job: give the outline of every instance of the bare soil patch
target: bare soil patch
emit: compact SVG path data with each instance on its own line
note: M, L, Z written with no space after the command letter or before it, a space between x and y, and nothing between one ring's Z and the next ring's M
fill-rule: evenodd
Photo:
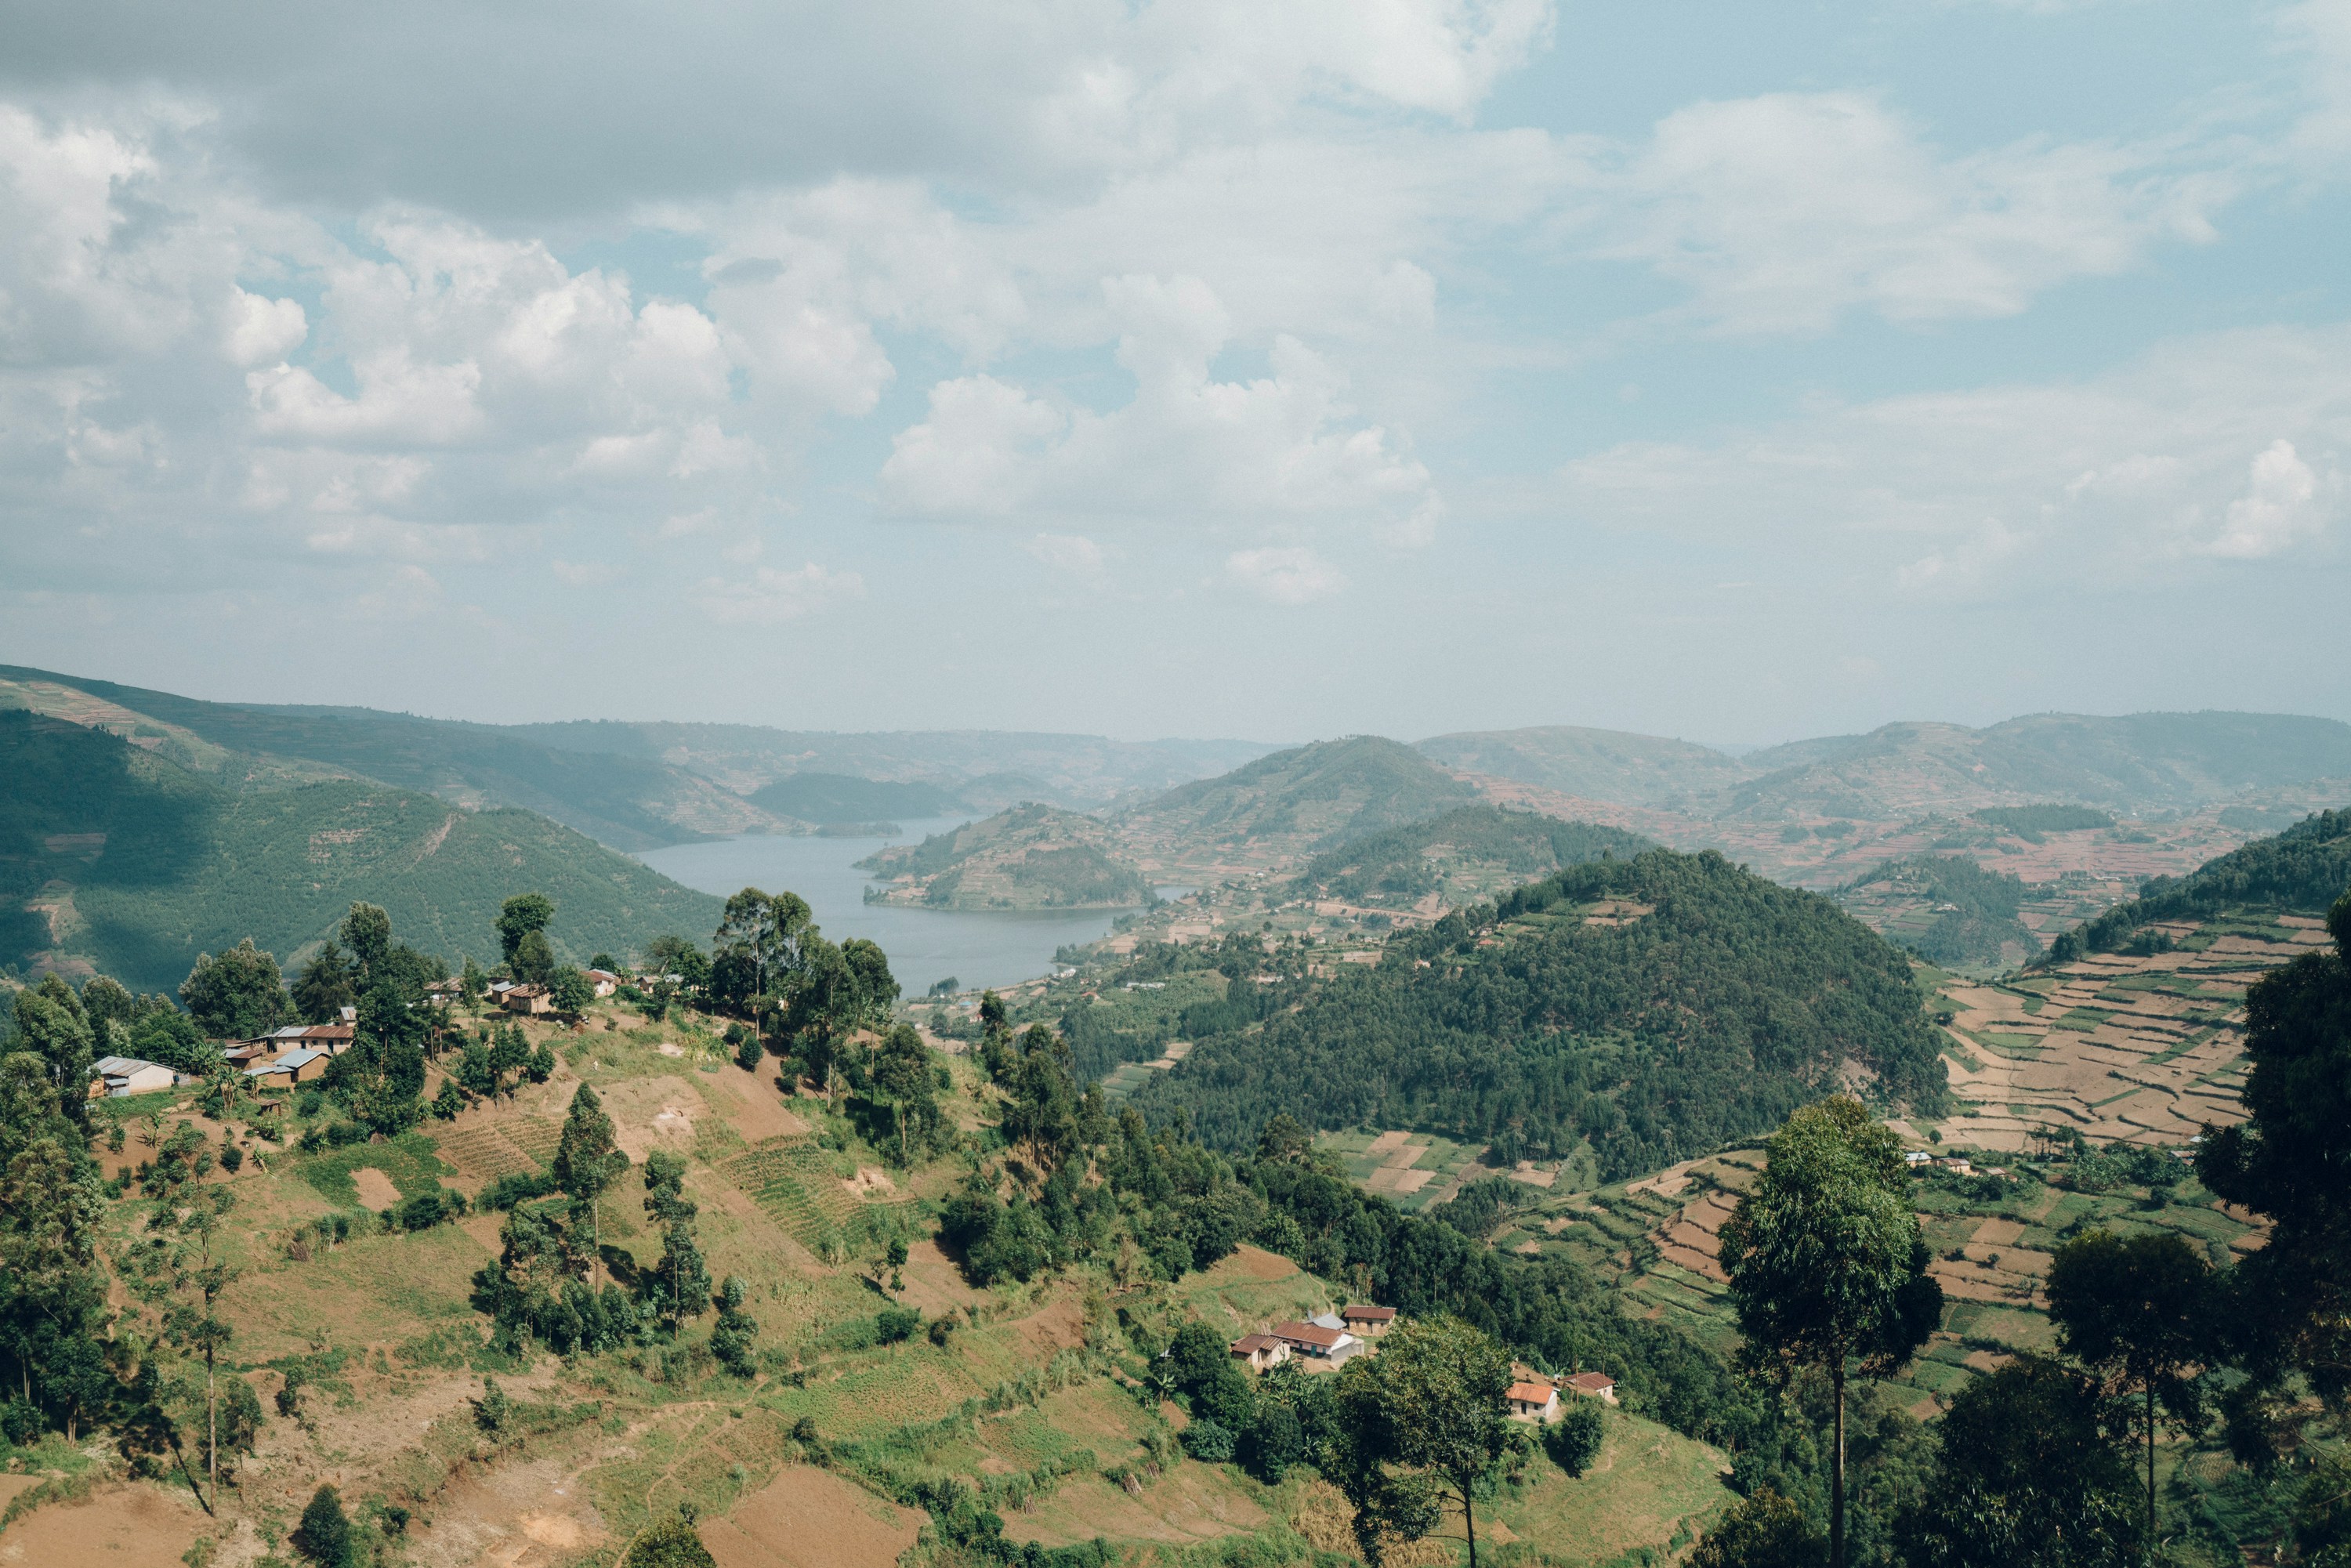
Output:
M0 1563L9 1568L49 1568L53 1565L103 1563L109 1568L182 1568L183 1559L198 1534L223 1534L192 1501L149 1485L111 1488L79 1501L34 1510L0 1533Z
M756 1144L772 1137L806 1134L810 1129L808 1124L784 1107L780 1092L774 1085L772 1072L764 1068L758 1073L747 1073L737 1069L723 1069L708 1081L715 1107L747 1142Z
M641 1164L648 1154L658 1149L683 1151L693 1146L695 1122L710 1113L695 1085L674 1074L660 1077L615 1082L602 1092L604 1108L614 1123L616 1142L633 1162Z
M892 1568L901 1554L914 1544L923 1515L872 1496L832 1473L808 1466L787 1467L768 1487L738 1502L726 1516L701 1523L702 1541L721 1568Z
M351 1176L360 1205L374 1212L381 1213L397 1207L402 1200L398 1189L385 1172L375 1166L364 1166L352 1171Z

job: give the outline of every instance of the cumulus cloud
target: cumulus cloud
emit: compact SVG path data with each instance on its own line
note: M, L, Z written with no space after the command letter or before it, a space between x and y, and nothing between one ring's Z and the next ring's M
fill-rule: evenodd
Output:
M2212 555L2242 559L2255 559L2274 555L2323 530L2326 518L2319 502L2319 477L2298 455L2292 442L2279 438L2251 462L2247 492L2229 504L2220 534L2204 548Z
M1337 595L1345 587L1345 579L1337 568L1307 548L1280 547L1237 551L1228 556L1224 566L1228 579L1243 589L1276 603L1298 605Z
M703 583L699 596L705 613L723 624L775 624L804 618L841 601L862 598L866 593L863 580L857 572L831 570L812 562L790 570L761 567L744 576L710 578Z
M884 504L905 515L994 517L1029 510L1069 516L1185 516L1233 520L1317 514L1385 528L1405 539L1423 536L1440 507L1432 476L1384 427L1353 423L1343 374L1300 341L1278 335L1266 356L1270 374L1240 382L1217 380L1210 365L1228 341L1229 320L1216 293L1198 278L1143 277L1106 278L1102 287L1109 315L1118 325L1115 357L1135 383L1133 401L1106 412L1061 407L987 375L958 378L933 388L928 419L900 433L881 475Z

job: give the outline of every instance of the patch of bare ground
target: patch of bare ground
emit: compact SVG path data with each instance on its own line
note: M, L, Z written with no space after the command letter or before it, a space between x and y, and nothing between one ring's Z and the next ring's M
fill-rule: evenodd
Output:
M70 1565L104 1564L106 1568L180 1568L198 1535L224 1536L225 1528L208 1518L184 1492L174 1493L155 1486L136 1484L107 1488L77 1501L32 1510L0 1532L0 1564L7 1568L67 1568Z
M610 1531L574 1475L552 1459L536 1459L463 1471L432 1501L429 1524L409 1530L412 1559L421 1568L550 1568L575 1561L582 1550L611 1542Z
M1047 1360L1060 1351L1082 1343L1083 1335L1082 1304L1073 1294L1059 1293L1039 1311L1023 1319L1014 1321L1012 1325L1028 1343L1040 1361Z
M360 1205L373 1212L381 1213L398 1206L402 1200L398 1189L385 1172L376 1166L364 1166L352 1171L351 1177Z
M1256 1281L1270 1281L1289 1278L1301 1271L1291 1260L1249 1244L1242 1244L1207 1271L1203 1278L1210 1283L1236 1279Z
M617 1082L600 1091L606 1113L613 1119L616 1143L633 1163L642 1164L648 1154L657 1149L682 1153L693 1147L695 1123L711 1113L695 1085L675 1075Z
M702 1540L720 1568L890 1568L914 1542L924 1516L868 1493L833 1473L807 1466L787 1467L768 1486L739 1501L725 1517L701 1522Z
M747 1073L737 1068L724 1068L706 1081L719 1110L732 1127L748 1143L756 1144L772 1137L802 1135L810 1132L810 1124L786 1108L771 1071Z

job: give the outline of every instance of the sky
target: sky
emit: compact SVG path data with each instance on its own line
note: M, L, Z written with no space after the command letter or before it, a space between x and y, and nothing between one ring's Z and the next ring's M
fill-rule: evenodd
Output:
M2216 707L2350 716L2351 0L1924 0L1612 5L1491 0L876 0L857 5L517 0L503 5L0 0L0 659L226 700L356 704L481 720L677 717L831 729L1002 727L1281 740L1568 723L1749 744L1917 720Z

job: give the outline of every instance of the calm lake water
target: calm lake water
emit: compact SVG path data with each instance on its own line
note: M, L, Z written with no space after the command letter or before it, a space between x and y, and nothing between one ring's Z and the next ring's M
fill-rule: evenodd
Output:
M862 896L871 880L853 864L887 843L912 842L971 820L960 817L904 822L900 833L887 837L794 837L755 835L656 849L638 856L644 863L687 886L725 897L748 886L796 893L809 904L825 936L835 942L862 936L881 946L907 997L919 997L937 980L953 977L965 988L1008 985L1050 972L1054 953L1064 945L1094 941L1109 933L1117 912L1051 913L968 913L866 904Z

